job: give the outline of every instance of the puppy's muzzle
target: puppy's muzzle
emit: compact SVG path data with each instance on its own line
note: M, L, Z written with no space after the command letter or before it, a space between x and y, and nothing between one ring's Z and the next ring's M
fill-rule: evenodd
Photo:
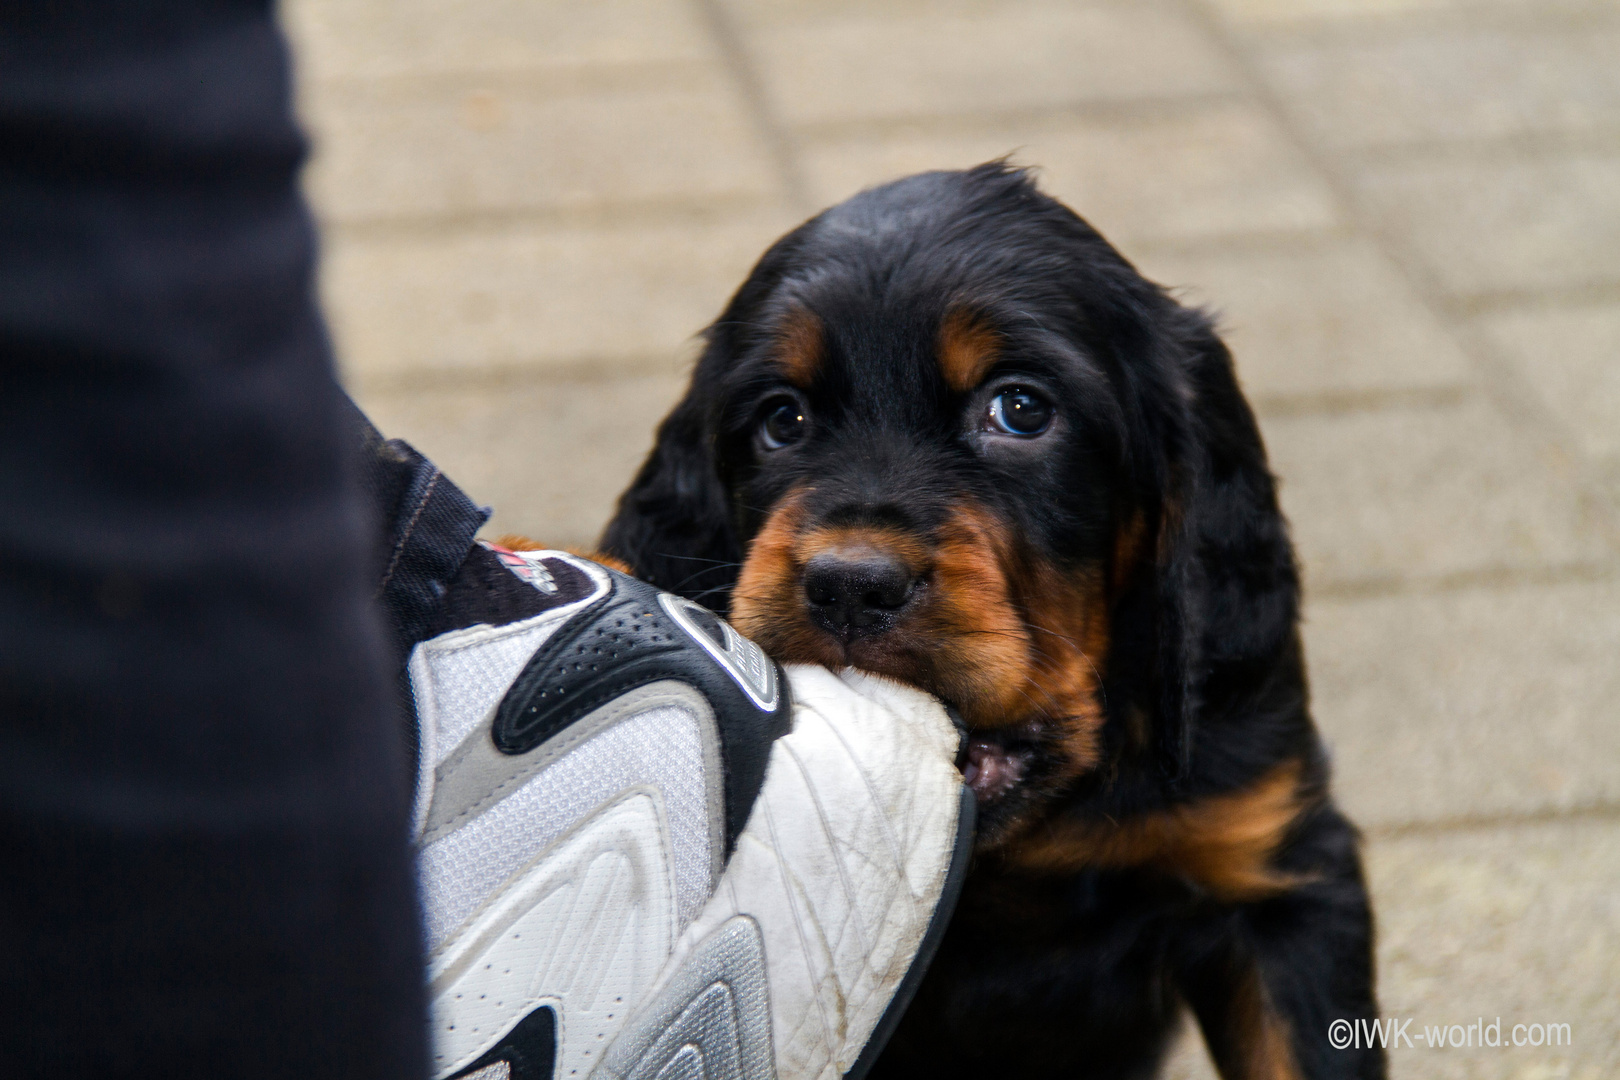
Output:
M921 584L905 561L888 552L863 546L823 551L806 562L802 577L805 600L811 620L846 645L860 638L891 631L912 605Z

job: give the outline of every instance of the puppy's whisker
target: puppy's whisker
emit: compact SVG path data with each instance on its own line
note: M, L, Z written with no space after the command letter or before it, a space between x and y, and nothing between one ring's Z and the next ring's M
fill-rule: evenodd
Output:
M705 567L696 571L669 587L669 591L678 591L688 583L704 575L713 573L718 569L728 566L736 566L741 564L718 563L714 566ZM705 590L703 593L707 593L730 588L730 582L722 585L717 585Z
M716 594L723 594L729 591L729 586L717 586L699 591L693 594L690 598L695 601L699 601Z
M732 560L722 560L708 559L695 556L684 555L668 552L654 552L657 557L675 560L708 563L715 567L741 567L742 563Z

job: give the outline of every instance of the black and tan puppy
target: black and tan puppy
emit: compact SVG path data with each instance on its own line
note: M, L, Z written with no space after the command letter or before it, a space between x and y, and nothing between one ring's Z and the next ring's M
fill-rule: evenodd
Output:
M1374 1016L1372 929L1353 828L1330 802L1325 754L1308 712L1294 558L1256 425L1209 319L1143 278L1088 225L1014 169L993 163L968 171L924 174L868 191L816 217L772 246L710 330L688 394L660 429L656 446L605 534L604 547L653 582L722 610L777 658L863 668L920 685L956 706L972 732L965 774L978 795L980 831L974 869L937 960L873 1075L933 1077L1148 1077L1157 1070L1183 1004L1190 1007L1225 1078L1381 1077L1382 1051L1330 1048L1329 1022Z

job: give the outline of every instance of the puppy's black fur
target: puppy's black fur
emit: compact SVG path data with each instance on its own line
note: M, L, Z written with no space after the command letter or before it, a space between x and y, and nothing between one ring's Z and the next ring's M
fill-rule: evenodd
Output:
M768 250L713 327L686 396L660 429L655 448L608 527L602 546L649 580L727 613L779 658L858 666L918 683L956 704L973 730L970 777L981 798L981 839L969 883L938 957L875 1075L1148 1077L1157 1071L1183 1005L1191 1008L1224 1077L1382 1077L1382 1051L1330 1048L1329 1022L1374 1017L1372 926L1353 829L1329 800L1327 763L1307 709L1294 559L1257 428L1211 320L1144 279L1076 214L1039 192L1023 172L995 162L972 170L923 174L865 192L798 227Z

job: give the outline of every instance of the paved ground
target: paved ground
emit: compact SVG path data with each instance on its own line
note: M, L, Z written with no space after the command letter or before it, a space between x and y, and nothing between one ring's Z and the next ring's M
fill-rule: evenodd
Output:
M965 165L1012 151L1149 273L1223 311L1247 390L1257 404L1308 574L1308 643L1319 719L1336 752L1341 798L1364 825L1380 920L1381 994L1387 1013L1423 1024L1568 1022L1572 1048L1397 1050L1395 1076L1594 1080L1620 1075L1620 203L1620 4L1574 0L890 0L477 0L294 0L288 18L300 49L304 108L321 150L309 184L327 230L325 291L350 385L385 429L414 441L498 512L494 524L567 543L590 543L681 384L693 338L770 239L814 210L870 183L926 167ZM1201 1048L1189 1038L1171 1070L1182 1078L1209 1074Z

